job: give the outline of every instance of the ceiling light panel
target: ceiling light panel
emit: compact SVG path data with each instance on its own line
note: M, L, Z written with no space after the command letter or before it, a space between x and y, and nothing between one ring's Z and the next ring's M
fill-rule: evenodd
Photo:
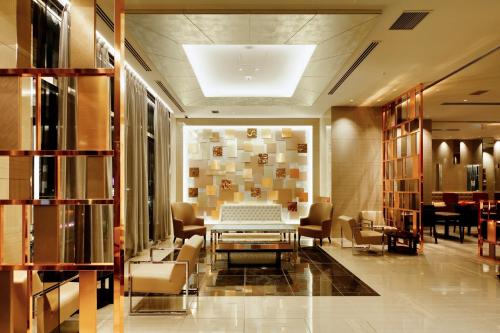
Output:
M202 91L205 97L292 97L308 63L317 45L182 45L195 74Z

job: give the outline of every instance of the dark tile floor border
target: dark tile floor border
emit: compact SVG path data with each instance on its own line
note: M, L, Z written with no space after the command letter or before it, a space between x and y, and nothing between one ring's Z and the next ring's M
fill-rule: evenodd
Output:
M307 246L299 248L294 262L283 261L283 269L277 269L273 267L264 265L257 266L239 267L227 269L225 260L218 259L214 271L210 265L210 252L204 251L202 260L205 271L200 277L200 296L269 296L273 295L280 296L378 296L380 295L324 250L317 246Z

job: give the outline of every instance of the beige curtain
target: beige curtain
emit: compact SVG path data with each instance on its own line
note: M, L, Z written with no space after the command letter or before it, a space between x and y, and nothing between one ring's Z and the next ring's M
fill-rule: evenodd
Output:
M166 239L170 234L170 217L169 210L170 204L169 195L170 191L169 176L170 141L170 121L169 113L161 102L156 99L154 131L155 139L155 171L154 206L154 228L155 232L154 239L156 241Z
M125 208L126 216L125 229L125 240L127 255L134 255L138 252L148 247L149 237L149 228L147 178L147 115L146 88L127 70L126 83L125 137L125 189L126 193Z

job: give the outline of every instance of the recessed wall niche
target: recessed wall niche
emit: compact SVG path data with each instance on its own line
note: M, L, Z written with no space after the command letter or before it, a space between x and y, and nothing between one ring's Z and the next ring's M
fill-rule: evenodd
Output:
M307 148L312 146L312 126L200 126L184 125L183 130L183 200L194 205L198 214L218 218L221 205L225 203L281 203L283 219L292 219L307 215L308 207L313 196L312 191L312 150Z

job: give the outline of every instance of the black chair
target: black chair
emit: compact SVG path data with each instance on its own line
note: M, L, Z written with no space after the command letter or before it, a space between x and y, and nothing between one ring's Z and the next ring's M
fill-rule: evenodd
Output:
M478 204L473 204L475 205L467 205L464 211L463 223L464 227L467 227L467 234L471 236L471 228L473 227L478 228L479 220L479 208Z
M438 242L437 240L436 223L435 209L434 205L430 204L424 204L423 207L422 219L423 227L429 227L430 229L430 236L434 236L435 242L436 245Z

